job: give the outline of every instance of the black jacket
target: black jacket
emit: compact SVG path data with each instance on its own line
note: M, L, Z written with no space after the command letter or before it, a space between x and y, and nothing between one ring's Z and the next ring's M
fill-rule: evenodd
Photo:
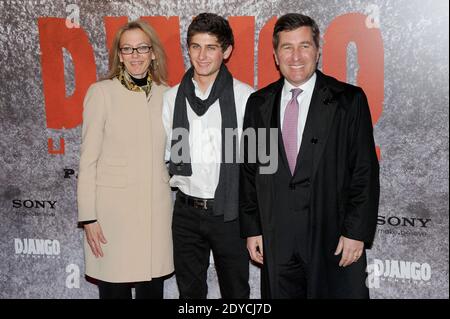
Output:
M308 233L308 283L307 290L308 298L368 298L368 290L365 284L366 272L366 259L365 254L355 263L344 268L338 266L341 256L334 255L340 236L363 241L370 247L375 233L379 200L379 167L374 144L372 123L367 99L362 89L339 81L316 70L317 78L309 110L294 174L261 174L260 169L264 164L258 159L255 164L248 161L248 145L244 144L243 151L244 163L240 165L240 222L242 238L263 234L264 262L262 278L262 298L269 298L276 295L275 265L274 261L276 234L273 215L281 210L292 209L306 210L309 214ZM252 128L279 128L279 106L284 78L252 94L247 103L243 129ZM278 129L278 172L289 169L282 141L281 130ZM294 196L284 196L290 192Z

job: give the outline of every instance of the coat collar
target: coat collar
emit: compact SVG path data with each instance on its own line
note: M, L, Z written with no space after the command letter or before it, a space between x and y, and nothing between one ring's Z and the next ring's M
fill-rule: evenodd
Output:
M317 77L307 118L299 153L297 160L297 165L292 182L299 183L307 179L312 180L315 175L327 141L332 122L338 103L338 95L345 89L345 84L331 77L324 75L321 71L316 70ZM284 83L284 77L259 91L254 95L261 98L261 115L264 126L268 128L279 128L279 107L281 97L281 93ZM281 130L279 129L279 150L283 162L282 165L288 166L281 135ZM312 170L302 170L301 164L306 157L311 158Z
M317 75L316 84L313 93L303 135L302 141L297 160L297 164L293 180L293 184L305 181L312 182L317 171L329 134L338 103L338 96L344 89L344 84L333 78L325 75L321 71L316 71ZM300 166L304 159L308 162L309 158L311 162L308 170L302 170Z

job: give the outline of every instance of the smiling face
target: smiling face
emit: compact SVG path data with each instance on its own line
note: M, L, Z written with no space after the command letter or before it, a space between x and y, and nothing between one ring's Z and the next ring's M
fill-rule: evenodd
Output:
M300 27L291 31L283 31L279 33L279 39L278 46L274 52L276 62L282 74L288 82L297 87L306 82L314 74L319 57L319 50L315 44L313 38L313 34L310 27Z
M134 49L132 54L123 54L119 51L120 62L123 62L125 68L129 74L136 78L143 78L146 74L150 66L151 60L155 59L155 55L151 49L149 53L140 54ZM135 28L137 29L126 30L122 35L120 39L120 48L126 47L137 48L141 46L151 46L152 44L150 39L141 29Z
M215 79L218 73L223 60L228 58L233 50L231 45L223 52L221 46L216 36L205 33L197 33L190 38L189 49L189 55L191 63L194 69L194 79L197 81L212 83Z

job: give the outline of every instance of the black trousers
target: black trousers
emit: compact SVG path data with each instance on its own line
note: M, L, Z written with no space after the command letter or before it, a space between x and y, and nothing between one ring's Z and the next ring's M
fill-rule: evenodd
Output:
M308 243L308 214L299 211L286 210L278 212L275 218L276 222L276 237L275 268L276 281L277 285L274 290L274 299L303 299L307 298L308 269L307 251Z
M240 237L238 220L224 223L223 216L212 216L212 209L195 208L181 201L177 198L175 202L172 227L174 251L174 262L176 279L181 299L205 299L207 295L207 272L210 261L210 251L212 249L222 298L249 298L250 291L249 282L249 259L245 240Z
M154 278L150 281L139 282L133 283L114 283L102 281L99 281L98 285L99 289L99 295L100 299L132 299L132 287L135 286L135 299L163 299L163 292L164 278Z

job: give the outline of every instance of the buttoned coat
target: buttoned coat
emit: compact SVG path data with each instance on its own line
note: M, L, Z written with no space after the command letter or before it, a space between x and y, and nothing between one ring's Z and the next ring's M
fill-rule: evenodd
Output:
M95 258L85 238L84 243L85 251L86 275L108 282L127 282L146 281L173 273L172 238L171 234L172 206L171 191L168 183L169 177L164 160L164 152L166 137L162 122L162 95L167 90L166 86L153 84L148 98L144 92L136 92L128 90L116 78L97 82L89 88L84 101L81 153L78 180L78 221L98 220L108 243L102 246L104 257Z
M277 239L284 230L276 225L277 214L302 214L307 217L306 225L297 225L306 239L307 281L307 298L369 298L369 292L365 283L366 273L366 258L365 253L357 262L345 267L339 267L340 255L334 255L340 236L364 242L368 248L372 243L375 233L378 210L380 188L379 181L379 166L376 154L370 112L366 96L361 88L343 83L316 70L317 77L294 173L290 173L281 135L279 113L284 78L252 94L247 103L243 129L265 129L267 142L270 137L270 127L277 132L278 148L270 150L270 143L267 153L273 152L277 153L278 165L274 174L264 174L260 168L268 165L260 158L253 162L249 161L248 145L244 144L244 162L241 166L240 183L240 214L241 236L246 237L262 235L263 239L264 264L262 275L262 298L272 298L278 296L277 266L275 262L278 251ZM258 141L262 138L258 132Z

